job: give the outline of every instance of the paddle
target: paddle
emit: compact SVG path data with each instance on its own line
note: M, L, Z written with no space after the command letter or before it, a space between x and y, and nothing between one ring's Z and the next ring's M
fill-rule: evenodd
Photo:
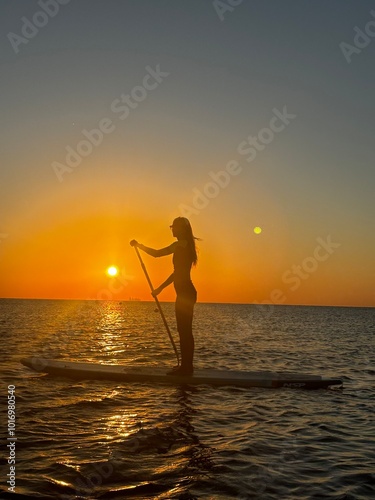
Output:
M163 312L161 306L157 297L153 295L155 301L162 318L163 322L165 326L170 340L176 355L178 367L180 364L179 355L174 341L167 322ZM139 259L140 263L145 275L151 290L152 294L154 293L154 289L146 268L144 264L138 249L137 246L134 246L137 255Z

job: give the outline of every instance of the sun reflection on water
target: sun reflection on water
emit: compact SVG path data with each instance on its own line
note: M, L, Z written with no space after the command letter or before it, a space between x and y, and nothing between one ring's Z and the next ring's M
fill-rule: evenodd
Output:
M121 413L114 414L105 419L103 419L103 423L105 423L105 430L107 434L105 437L107 441L112 441L115 435L125 438L133 434L139 426L139 419L137 413L132 413L125 409Z

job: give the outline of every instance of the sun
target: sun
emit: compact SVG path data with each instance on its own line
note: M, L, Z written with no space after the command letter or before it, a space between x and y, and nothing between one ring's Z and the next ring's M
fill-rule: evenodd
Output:
M262 228L258 226L254 228L254 233L256 234L260 234L262 232Z
M109 266L111 267L108 267L107 271L106 271L108 275L113 277L117 275L118 273L118 268L114 266Z

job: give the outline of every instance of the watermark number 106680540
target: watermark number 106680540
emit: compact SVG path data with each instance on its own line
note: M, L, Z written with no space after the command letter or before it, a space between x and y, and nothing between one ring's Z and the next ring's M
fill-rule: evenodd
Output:
M7 440L10 442L7 444L8 452L8 457L9 471L7 474L7 481L9 491L15 492L16 480L16 443L17 437L15 436L16 420L16 408L15 385L8 385L8 435Z

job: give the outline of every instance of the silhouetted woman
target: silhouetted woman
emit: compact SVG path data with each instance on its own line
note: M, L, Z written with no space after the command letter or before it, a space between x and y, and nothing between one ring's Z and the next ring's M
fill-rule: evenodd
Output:
M154 257L159 257L173 254L173 260L174 272L169 276L165 282L155 289L153 295L156 296L165 288L173 282L176 293L175 312L176 316L177 328L180 340L181 356L181 366L175 368L167 373L170 375L193 375L194 338L192 332L193 311L197 298L197 293L190 276L191 267L197 263L197 256L195 240L189 220L183 217L178 217L173 222L171 226L173 236L178 240L167 247L158 250L147 247L133 240L129 243L133 246L136 246L146 253Z

